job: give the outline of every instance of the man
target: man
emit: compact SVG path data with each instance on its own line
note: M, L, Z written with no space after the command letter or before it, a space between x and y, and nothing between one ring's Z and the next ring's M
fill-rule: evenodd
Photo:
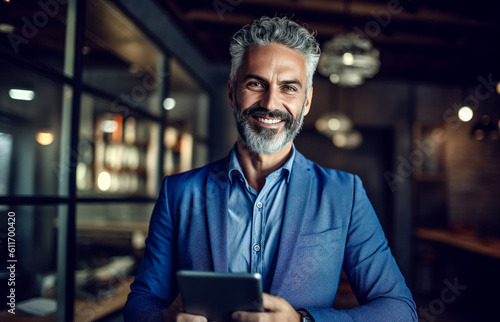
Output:
M229 157L199 169L165 178L151 221L144 257L131 290L124 314L127 321L207 321L204 317L184 313L175 281L175 272L180 269L226 272L259 272L263 277L265 313L235 312L232 317L235 321L301 321L302 317L317 321L416 321L415 304L391 253L380 225L358 177L347 173L323 168L303 157L293 146L293 140L301 128L304 116L308 114L313 94L312 79L321 51L314 37L306 29L287 19L264 17L238 31L233 38L230 48L232 63L228 94L239 135ZM348 310L336 310L332 308L343 267L361 306Z

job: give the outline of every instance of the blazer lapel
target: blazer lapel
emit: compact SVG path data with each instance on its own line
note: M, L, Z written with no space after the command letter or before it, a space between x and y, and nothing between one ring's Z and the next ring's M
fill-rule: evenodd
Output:
M228 272L227 243L227 215L229 191L228 177L226 168L227 164L227 158L225 158L214 167L208 175L205 194L206 204L206 214L212 258L214 267L212 268L217 272Z
M293 254L297 243L297 239L305 216L307 212L311 191L312 177L311 170L305 158L297 150L287 193L285 208L279 244L277 252L277 256L273 279L270 292L276 295L282 295L286 291L284 281L286 271L293 270L294 265L293 260Z

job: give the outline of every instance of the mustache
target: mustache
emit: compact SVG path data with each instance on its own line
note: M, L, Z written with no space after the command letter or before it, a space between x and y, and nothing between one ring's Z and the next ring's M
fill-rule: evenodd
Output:
M293 121L293 116L289 113L275 109L276 110L270 111L261 107L255 107L253 108L249 108L243 111L242 115L245 117L261 117L278 118L282 120L286 123L292 123Z

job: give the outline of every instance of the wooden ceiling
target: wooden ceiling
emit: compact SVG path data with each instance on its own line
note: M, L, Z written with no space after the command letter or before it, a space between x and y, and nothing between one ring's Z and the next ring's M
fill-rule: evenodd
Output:
M355 29L362 32L369 37L380 51L381 69L376 77L380 79L394 79L466 84L475 84L479 76L492 74L495 79L500 79L500 2L487 0L464 1L448 0L235 0L157 0L167 13L173 16L191 39L212 63L229 63L228 47L231 37L238 29L263 15L272 16L286 15L316 31L318 41L322 44L338 34Z

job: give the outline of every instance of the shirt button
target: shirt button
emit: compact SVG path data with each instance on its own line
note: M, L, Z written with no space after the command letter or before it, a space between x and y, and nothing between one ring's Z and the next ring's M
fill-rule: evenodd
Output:
M262 208L263 204L261 202L257 202L256 206L258 207L256 208L260 208L258 209Z
M255 249L253 250L257 252L260 251L260 246L258 245L254 245L253 249Z

